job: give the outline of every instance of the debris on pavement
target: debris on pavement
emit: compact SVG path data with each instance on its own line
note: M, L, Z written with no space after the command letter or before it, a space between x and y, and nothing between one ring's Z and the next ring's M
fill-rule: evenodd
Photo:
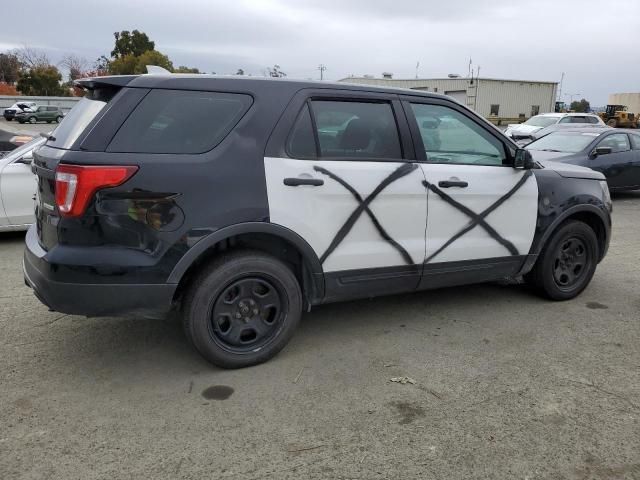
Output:
M394 377L390 379L391 382L403 384L416 384L416 381L410 377L406 376L401 376L403 377Z

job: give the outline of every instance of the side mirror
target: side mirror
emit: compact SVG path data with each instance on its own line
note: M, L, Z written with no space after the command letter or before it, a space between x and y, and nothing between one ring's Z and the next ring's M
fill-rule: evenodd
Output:
M592 157L596 157L600 155L604 155L611 154L612 152L612 148L610 147L596 147L592 153Z
M521 148L517 148L514 159L513 167L519 169L524 169L526 170L534 168L534 163L533 158L531 154L528 150Z

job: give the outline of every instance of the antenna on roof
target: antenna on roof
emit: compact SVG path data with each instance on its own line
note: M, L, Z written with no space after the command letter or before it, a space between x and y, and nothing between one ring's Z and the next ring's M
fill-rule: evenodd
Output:
M164 68L159 66L152 65L148 65L146 66L147 72L147 74L154 75L158 75L171 74L171 72Z

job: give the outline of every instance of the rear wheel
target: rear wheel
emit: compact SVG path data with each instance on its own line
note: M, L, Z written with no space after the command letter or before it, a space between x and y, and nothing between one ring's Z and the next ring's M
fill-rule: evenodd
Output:
M13 118L6 118L6 120L10 122L11 120L12 122Z
M554 300L565 300L573 298L580 294L590 282L595 272L599 251L597 238L591 227L581 221L570 221L560 227L553 234L545 246L532 271L525 276L526 281L547 297Z
M200 354L212 363L224 368L239 368L261 363L275 356L290 340L300 320L303 305L301 289L293 272L279 260L260 252L240 251L220 257L202 270L194 279L186 294L183 304L183 324L186 336Z
M615 119L611 119L607 121L607 125L611 127L616 128L618 124L617 120Z
M56 118L56 122L59 123L63 120L63 116L59 116Z

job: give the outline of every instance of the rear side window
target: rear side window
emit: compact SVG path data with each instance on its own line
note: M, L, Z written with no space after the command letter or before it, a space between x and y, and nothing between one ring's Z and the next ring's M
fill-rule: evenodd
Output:
M251 106L252 97L248 95L213 92L170 90L151 90L139 104L119 129L108 148L108 152L193 154L202 153L210 150L220 143L233 128Z
M629 136L631 141L631 145L634 151L635 150L640 150L640 135L634 134L630 134Z
M398 159L402 157L399 135L391 104L386 102L374 103L347 101L313 100L303 107L290 134L287 144L287 151L290 157L304 159L322 158L331 159Z

